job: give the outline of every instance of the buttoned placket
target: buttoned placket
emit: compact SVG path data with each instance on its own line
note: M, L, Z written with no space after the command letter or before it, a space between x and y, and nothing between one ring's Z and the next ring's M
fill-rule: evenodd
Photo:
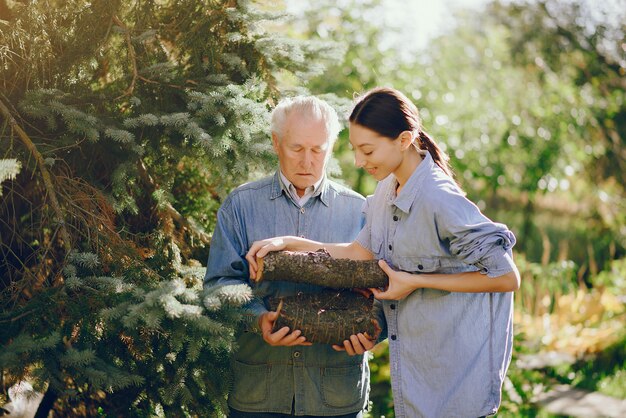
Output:
M307 224L307 210L306 206L309 206L307 201L307 205L304 206L299 208L298 219L298 230L297 235L301 237L307 236L306 232Z
M393 300L385 302L385 313L388 327L389 345L391 365L395 377L392 381L392 391L397 395L395 409L397 417L404 417L405 415L403 400L403 396L399 382L402 378L400 359L402 359L400 345L401 343L398 326L398 316L400 308L400 301ZM384 249L385 255L385 259L393 263L393 259L395 238L402 216L402 212L393 202L394 200L391 195L389 200L390 218L387 224L386 239L387 248Z
M399 382L401 379L401 363L400 365L401 354L400 345L401 343L398 332L398 315L400 308L400 301L393 300L391 301L384 301L384 307L388 330L390 358L392 371L394 378L391 379L392 389L395 396L396 402L395 409L397 417L404 417L403 396Z
M388 223L387 238L387 245L388 243L387 251L387 255L386 260L392 260L394 252L393 246L395 242L395 237L400 218L400 210L396 206L392 204L390 208L391 208L391 222Z
M297 408L296 413L299 414L304 414L305 396L304 380L305 374L305 369L304 352L297 348L294 348L292 352L292 358L294 366L293 369L293 375L295 388L294 397L295 397L294 408Z
M296 414L304 414L305 398L305 390L304 386L305 376L305 371L304 352L296 347L292 350L293 370L293 374L295 387L294 396L294 406ZM298 209L298 236L303 237L304 238L307 234L307 217L312 201L315 197L313 197Z

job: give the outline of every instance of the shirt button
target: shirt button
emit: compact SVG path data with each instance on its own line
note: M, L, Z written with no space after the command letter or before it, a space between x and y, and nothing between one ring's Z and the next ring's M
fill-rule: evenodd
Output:
M394 221L398 221L399 217L398 219L398 216L394 215L393 218Z
M416 267L420 270L423 270L423 265L420 264Z
M293 353L293 357L296 358L300 357L301 353L300 351L296 351Z
M395 334L393 336L392 334L390 338L395 341L397 338Z
M303 214L305 213L305 208L304 207L300 209L300 213Z
M396 305L395 304L391 304L390 307L390 309L394 310L396 307Z
M390 243L388 247L390 251L391 249L392 251L392 247L393 248L391 244Z

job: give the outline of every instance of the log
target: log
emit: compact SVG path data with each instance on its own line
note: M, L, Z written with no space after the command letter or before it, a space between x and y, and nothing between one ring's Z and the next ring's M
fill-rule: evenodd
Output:
M363 288L384 287L388 286L388 277L378 265L377 260L356 260L332 258L326 250L322 249L313 252L298 252L288 251L270 252L262 258L257 258L258 269L256 281L257 283L263 280L270 281L287 281L312 284L336 289L347 288Z
M326 289L319 293L307 294L301 292L294 296L268 298L270 309L278 312L278 317L274 324L274 332L287 325L291 331L300 330L309 343L334 344L343 345L343 341L356 334L362 333L371 340L376 340L381 332L374 309L374 300L373 296L367 297L360 293L347 290L336 290Z

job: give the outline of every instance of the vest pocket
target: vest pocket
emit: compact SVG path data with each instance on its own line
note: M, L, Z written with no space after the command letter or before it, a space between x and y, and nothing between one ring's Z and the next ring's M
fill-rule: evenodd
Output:
M358 406L364 395L364 379L362 379L362 365L357 366L331 367L321 368L321 393L322 401L325 406L333 408L345 408Z
M434 257L398 257L398 264L397 268L404 271L412 273L430 273L439 272L440 267L440 263L438 258Z
M398 268L401 270L416 274L425 273L441 273L441 266L440 259L436 257L404 257L399 260L398 264L399 264ZM423 299L433 299L448 295L449 291L440 290L428 288L422 288L420 291Z
M233 390L230 395L239 403L244 404L254 404L262 402L268 397L269 391L269 378L271 366L265 364L257 365L251 365L237 361L233 361L234 383Z

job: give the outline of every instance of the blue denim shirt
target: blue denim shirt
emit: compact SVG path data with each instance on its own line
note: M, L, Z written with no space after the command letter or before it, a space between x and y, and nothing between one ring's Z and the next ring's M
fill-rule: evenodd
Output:
M501 401L501 386L511 358L513 334L512 325L513 293L461 293L419 288L402 301L383 301L389 339L391 378L396 418L439 417L478 417L495 413ZM466 199L453 180L446 176L428 153L396 197L397 179L391 175L379 183L374 195L367 198L366 225L356 240L396 269L414 273L455 273L479 271L493 278L514 270L511 250L516 238L504 225L495 223L486 218L473 203Z
M272 347L263 340L256 325L256 331L245 332L238 336L238 349L233 358L234 384L227 400L232 408L247 412L272 412L290 414L293 410L296 415L341 415L362 410L367 406L369 387L369 369L365 356L349 356L343 352L337 352L329 345L315 344L311 346ZM211 243L205 286L219 286L233 284L249 283L249 269L244 257L251 244L255 241L276 236L295 235L322 242L351 242L362 228L364 221L362 211L364 197L325 178L311 199L300 208L283 188L277 171L275 176L241 186L231 193L218 211L218 221ZM321 287L287 282L263 282L255 287L256 298L247 307L251 324L257 324L258 316L267 310L263 300L266 296L287 296L300 292L318 292Z

